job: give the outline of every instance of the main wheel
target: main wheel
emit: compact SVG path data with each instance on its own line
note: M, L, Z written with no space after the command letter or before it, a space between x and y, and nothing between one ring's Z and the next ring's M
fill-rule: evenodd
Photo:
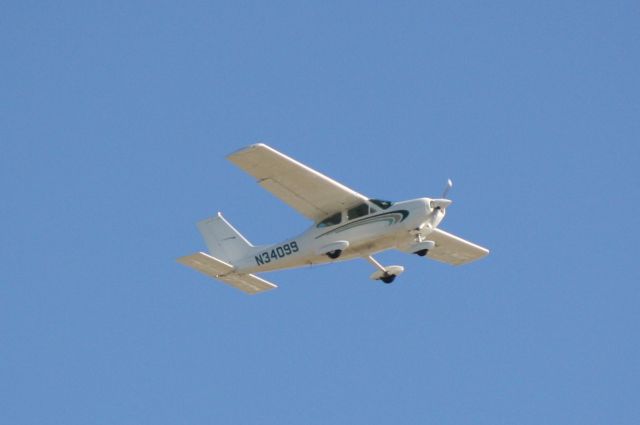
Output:
M334 259L336 259L341 256L342 250L337 250L331 251L326 254L329 258Z
M390 274L388 274L384 276L380 279L386 284L389 284L393 282L395 280L396 276L397 275Z
M421 249L423 250L416 251L415 254L422 257L426 256L428 252L428 249Z

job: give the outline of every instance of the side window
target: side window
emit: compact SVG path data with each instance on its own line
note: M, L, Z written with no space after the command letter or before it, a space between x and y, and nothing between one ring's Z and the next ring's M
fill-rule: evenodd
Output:
M393 203L392 202L378 199L370 199L370 201L379 207L384 210L388 209L389 207L393 205Z
M332 215L318 223L317 227L320 228L327 227L339 224L341 221L341 212L339 212L333 215Z
M347 216L349 220L350 220L367 215L369 212L369 206L364 203L348 210L347 212Z

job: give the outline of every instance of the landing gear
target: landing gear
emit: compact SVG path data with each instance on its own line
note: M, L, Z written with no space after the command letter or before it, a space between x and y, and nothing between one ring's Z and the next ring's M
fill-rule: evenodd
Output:
M394 281L396 277L404 271L404 267L400 266L390 266L384 267L371 256L364 257L378 270L370 276L370 279L375 280L382 280L385 284L389 284Z
M385 284L389 284L391 283L395 280L396 276L397 275L391 274L387 274L380 278Z
M342 253L342 250L337 249L329 252L325 254L331 259L335 259L339 258Z
M429 250L427 249L422 249L415 252L415 254L422 257L426 256Z

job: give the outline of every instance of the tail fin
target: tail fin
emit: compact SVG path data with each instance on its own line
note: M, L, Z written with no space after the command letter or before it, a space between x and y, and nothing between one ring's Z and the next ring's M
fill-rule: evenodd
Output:
M215 255L225 261L231 263L249 254L254 246L238 232L231 224L226 221L219 212L216 217L212 217L198 222L197 226L205 241L210 253Z

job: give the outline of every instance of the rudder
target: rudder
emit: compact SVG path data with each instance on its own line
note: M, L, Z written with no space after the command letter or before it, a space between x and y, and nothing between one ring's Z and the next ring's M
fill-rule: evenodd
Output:
M228 222L224 218L220 212L216 217L212 217L198 222L197 226L205 241L210 253L230 263L231 263L249 254L254 246L245 238Z

